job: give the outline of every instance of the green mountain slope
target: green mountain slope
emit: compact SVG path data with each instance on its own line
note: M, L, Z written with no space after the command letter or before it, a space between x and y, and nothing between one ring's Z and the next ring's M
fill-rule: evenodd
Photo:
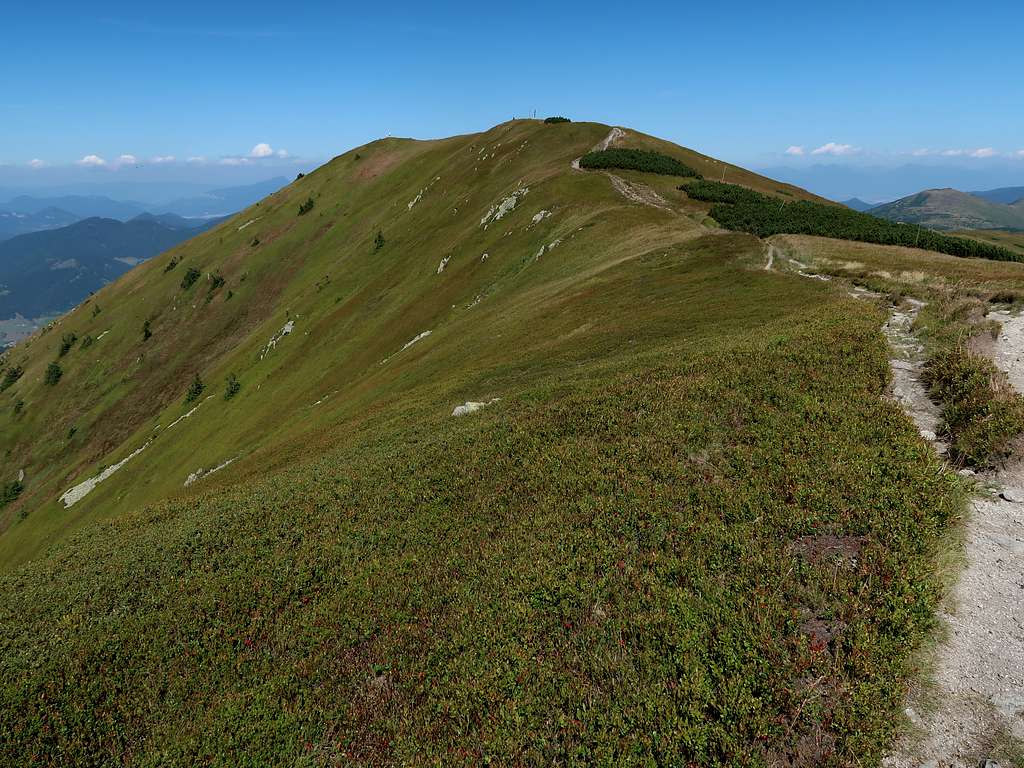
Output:
M871 214L894 221L919 224L925 227L942 230L981 229L1024 229L1024 203L1008 205L992 201L953 189L939 189L925 191L872 209Z
M524 764L779 763L817 745L838 762L879 755L894 727L907 657L929 625L937 593L930 559L937 539L959 504L955 486L896 405L881 398L889 372L879 310L813 280L761 270L765 245L753 236L721 231L670 176L577 171L572 162L610 135L607 125L514 121L480 134L426 142L388 138L346 153L205 234L136 268L5 357L2 368L19 373L0 395L1 480L11 489L24 469L20 494L3 507L0 540L0 761L143 764ZM702 174L789 199L814 196L653 138L625 130L616 145L665 153ZM833 538L855 555L836 564L814 554ZM813 680L829 703L808 703ZM452 412L467 403L485 404L466 416Z

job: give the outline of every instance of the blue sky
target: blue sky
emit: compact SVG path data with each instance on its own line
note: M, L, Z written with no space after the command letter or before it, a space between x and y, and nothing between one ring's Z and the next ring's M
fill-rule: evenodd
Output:
M383 134L432 137L479 130L514 116L558 114L633 127L729 160L754 167L834 162L869 166L908 162L1019 169L1024 185L1024 87L1018 60L1024 3L994 0L982 3L946 2L722 2L624 4L544 2L342 4L309 1L289 3L165 3L158 12L139 2L8 3L0 30L0 161L10 178L29 179L31 170L86 174L141 173L203 179L266 177L270 168L312 165Z

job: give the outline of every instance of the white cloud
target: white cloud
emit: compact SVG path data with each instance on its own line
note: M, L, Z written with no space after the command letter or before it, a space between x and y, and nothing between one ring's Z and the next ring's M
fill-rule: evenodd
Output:
M785 150L785 154L795 156L801 156L805 154L804 147L795 145L789 147Z
M238 166L250 164L250 159L245 157L225 157L218 161L220 165L231 166Z
M249 155L252 158L263 158L273 156L274 151L270 145L266 143L259 143L253 147Z
M79 165L83 166L98 167L106 165L106 161L101 157L94 154L84 156L81 160L77 161Z
M121 154L118 158L115 164L118 166L127 165L134 165L138 163L137 157L131 154Z
M961 149L947 149L940 154L945 157L958 157L964 155L965 151Z
M1019 158L1024 158L1024 148L1013 153L1013 156Z
M151 162L155 164L166 164L175 162L175 157L171 155L165 156L155 156L151 158Z
M284 149L276 150L276 157L284 159L290 156L288 151Z
M187 159L186 163L197 165L202 165L207 162L207 158L203 156L192 156Z
M987 148L980 148L970 152L970 156L973 158L990 158L998 155L995 149L989 147Z
M31 168L35 169L44 168L47 164L46 162L38 158L34 158L27 163Z
M833 142L829 142L824 145L813 150L811 155L830 155L841 156L855 153L858 150L853 146L849 144L842 144Z
M924 157L928 156L932 154L932 150L925 148L921 148L914 150L911 154L915 157Z

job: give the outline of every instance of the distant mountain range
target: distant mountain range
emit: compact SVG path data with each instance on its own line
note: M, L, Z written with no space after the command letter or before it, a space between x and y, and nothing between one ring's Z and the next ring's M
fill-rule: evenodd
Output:
M142 204L129 201L118 201L104 196L94 195L71 195L51 197L38 197L22 195L0 204L0 209L22 214L34 214L49 208L54 208L75 216L79 219L94 217L110 218L125 221L147 211Z
M0 210L0 240L5 240L18 235L63 227L78 221L80 217L61 209L53 207L45 207L39 210L29 213Z
M21 194L0 203L0 241L19 235L63 227L80 220L97 217L125 222L148 212L156 211L199 220L224 216L236 212L273 193L289 182L285 177L276 177L256 184L216 189L201 194L171 199L161 202L148 204L131 200L119 200L103 195L33 195Z
M973 195L987 200L991 202L1005 204L1013 204L1024 200L1024 187L1008 187L986 191L979 191L970 193Z
M0 243L0 319L19 315L34 318L67 310L132 267L216 225L221 219L191 221L172 214L154 215L142 214L126 222L108 218L90 217L62 228L21 235Z
M172 212L187 217L199 217L222 216L239 211L277 191L290 182L285 177L277 177L257 184L212 190L208 193L200 196L185 197L172 200L160 206L161 210Z
M994 190L1018 187L1024 180L1020 162L1005 163L993 168L981 164L971 167L921 162L895 166L830 163L815 163L810 165L768 166L753 169L772 178L794 184L831 200L843 200L854 197L869 201L891 201L920 190L950 187L962 190ZM1014 202L1001 200L997 202Z
M858 198L852 198L841 202L842 204L854 210L861 212L865 212L875 207L875 205L864 201Z
M993 195L998 199L1003 190L996 190L991 193L969 193L947 188L927 190L870 209L871 214L893 221L916 224L938 230L992 229L1015 230L1024 229L1024 199L1009 205L994 201L987 195ZM1013 195L1002 195L1005 199Z

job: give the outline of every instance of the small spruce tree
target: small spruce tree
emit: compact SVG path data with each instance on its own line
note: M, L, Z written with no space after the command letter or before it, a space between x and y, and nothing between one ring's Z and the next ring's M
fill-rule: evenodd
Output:
M44 377L44 383L48 385L56 385L61 379L63 375L63 371L60 365L56 362L51 362L47 368Z
M199 398L205 389L205 385L198 373L196 373L187 391L185 401L186 403L190 403Z

